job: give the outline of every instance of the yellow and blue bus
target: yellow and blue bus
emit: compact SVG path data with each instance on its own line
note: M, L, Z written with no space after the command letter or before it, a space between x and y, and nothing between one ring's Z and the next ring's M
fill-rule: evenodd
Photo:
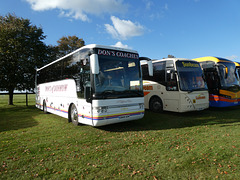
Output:
M240 104L240 91L239 80L238 75L236 71L236 66L234 62L230 60L222 58L207 56L209 57L204 57L193 59L197 61L198 61L203 69L205 77L209 91L209 102L210 107L222 107L235 106Z

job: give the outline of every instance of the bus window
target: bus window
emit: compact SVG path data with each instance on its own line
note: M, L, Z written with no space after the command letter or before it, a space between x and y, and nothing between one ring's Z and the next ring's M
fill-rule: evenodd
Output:
M169 91L177 91L178 89L177 85L177 81L176 77L175 70L171 69L172 70L168 69L170 70L166 70L166 80L167 84L166 85L166 89Z
M159 62L153 63L153 68L154 76L150 76L152 80L161 84L166 85L166 81L165 78L166 80L165 70L166 66L166 62L165 61L163 62Z
M79 71L76 75L75 77L77 92L78 97L81 98L85 98L84 96L86 88L86 87L90 87L91 86L90 79L90 68L89 61L85 59L83 60L81 60L79 64L78 62Z

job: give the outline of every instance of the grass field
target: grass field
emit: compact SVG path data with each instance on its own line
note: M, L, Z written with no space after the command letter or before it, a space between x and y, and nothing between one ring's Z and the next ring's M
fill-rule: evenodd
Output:
M144 118L140 120L117 124L96 128L89 126L74 126L65 119L52 114L45 114L34 106L34 95L29 95L29 107L25 106L25 96L17 95L14 96L14 106L7 106L8 95L0 95L0 179L112 179L222 179L239 179L240 175L240 107L235 107L220 109L211 109L199 112L194 112L181 114L166 112L159 114L146 111Z

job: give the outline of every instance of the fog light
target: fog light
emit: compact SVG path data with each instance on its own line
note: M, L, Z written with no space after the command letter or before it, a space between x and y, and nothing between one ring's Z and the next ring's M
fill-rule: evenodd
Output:
M144 109L144 103L139 103L139 109Z

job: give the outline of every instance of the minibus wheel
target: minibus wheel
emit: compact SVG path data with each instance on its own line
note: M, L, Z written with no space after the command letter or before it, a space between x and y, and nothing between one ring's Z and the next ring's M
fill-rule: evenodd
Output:
M77 126L79 124L78 121L78 112L76 107L73 103L70 108L69 121L73 123L73 124Z
M152 97L150 101L149 106L150 110L154 112L162 112L163 110L163 105L162 100L158 97L154 96L156 97Z

